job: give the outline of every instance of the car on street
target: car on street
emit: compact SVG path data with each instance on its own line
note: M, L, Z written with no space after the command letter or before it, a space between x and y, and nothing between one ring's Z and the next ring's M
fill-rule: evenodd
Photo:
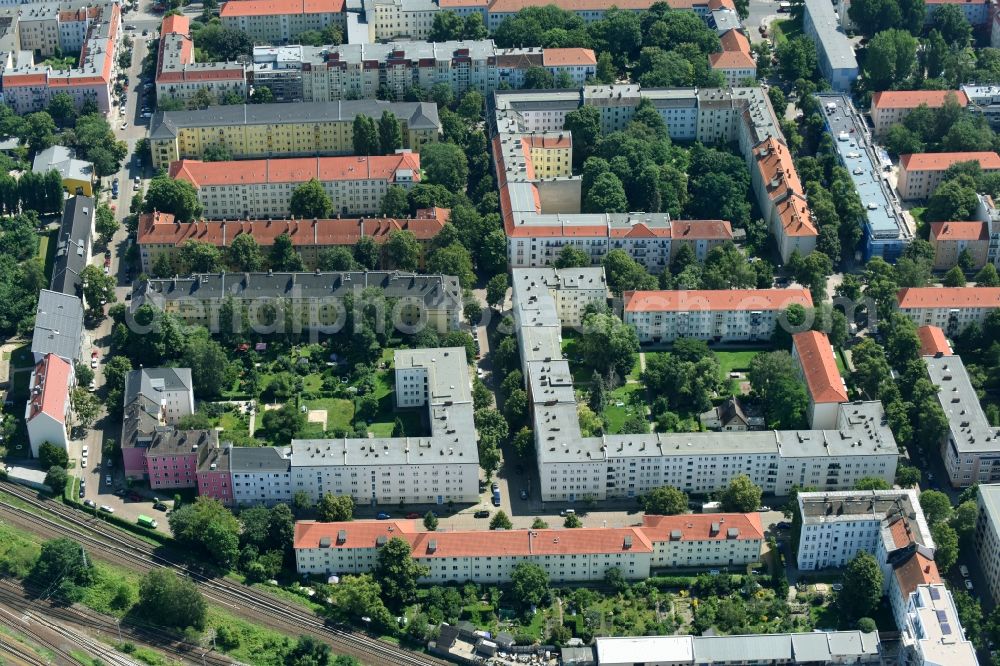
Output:
M84 497L85 493L85 487L82 483L81 486L79 490L78 497L82 499Z
M499 486L497 482L493 482L491 486L491 490L495 492L499 490Z
M965 579L964 582L965 589L971 592L974 588L972 581L968 579Z
M776 528L780 530L786 530L791 529L792 526L790 522L785 521L781 521L776 524Z
M89 384L89 391L93 392L96 391L97 386L96 381L95 379L92 379Z
M407 514L406 513L406 518L409 519L416 519L420 517L420 514L419 514L415 512L411 512Z
M968 578L970 574L967 566L963 564L959 566L959 570L962 577L964 578Z
M105 479L106 486L107 485L112 485L112 479L111 474L106 474Z
M764 505L762 505L758 510L758 512L767 512L771 511L771 507Z
M92 357L91 362L91 367L92 369L96 369L98 365L98 361L97 357Z
M161 511L167 511L168 507L167 506L164 502L160 501L161 502L155 502L153 505L153 509Z
M124 131L125 130L128 128L129 123L127 122L123 122L120 126L120 130Z
M81 449L81 455L86 458L89 454L89 445L83 445Z
M559 515L562 517L566 517L571 515L575 515L576 513L574 509L564 509L562 510L561 510Z
M114 490L112 494L115 496L120 497L124 497L124 496L126 492L123 488L119 488Z
M479 510L474 513L474 517L477 518L488 518L490 515L490 511L483 509L484 510Z
M381 512L377 514L377 519L380 520L387 520L391 518L390 514L383 512Z
M86 469L88 461L89 460L85 457L81 459L81 467L82 469Z
M109 456L105 461L105 467L109 469L113 467L113 459Z
M83 503L86 506L90 508L95 508L97 503L90 499L85 499Z
M102 505L99 507L100 511L107 513L112 514L115 512L114 508L108 505Z
M524 500L528 499L528 494L527 490L523 489L521 489L519 494L520 498L520 499Z

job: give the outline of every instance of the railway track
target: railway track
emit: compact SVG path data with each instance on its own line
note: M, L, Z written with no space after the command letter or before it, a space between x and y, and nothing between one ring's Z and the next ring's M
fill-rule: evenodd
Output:
M246 619L292 636L307 634L325 641L337 652L351 655L372 666L441 666L450 663L427 655L402 649L387 642L330 625L307 610L273 596L222 578L212 578L192 569L168 552L157 552L146 542L83 512L50 500L39 500L33 492L7 482L0 482L0 489L34 508L61 519L60 521L45 517L7 500L0 494L0 511L23 518L30 517L32 529L49 534L73 537L105 559L141 570L157 567L169 568L192 579L201 589L207 599Z

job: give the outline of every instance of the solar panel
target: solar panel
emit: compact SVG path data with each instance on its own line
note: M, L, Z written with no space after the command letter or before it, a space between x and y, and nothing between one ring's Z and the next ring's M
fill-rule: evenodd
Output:
M948 636L946 635L951 635L952 631L949 623L942 623L941 626L942 634Z
M946 622L947 620L947 615L945 611L941 610L935 610L938 622Z
M935 600L940 600L940 593L939 589L935 587L931 587L930 590L930 594L932 599Z

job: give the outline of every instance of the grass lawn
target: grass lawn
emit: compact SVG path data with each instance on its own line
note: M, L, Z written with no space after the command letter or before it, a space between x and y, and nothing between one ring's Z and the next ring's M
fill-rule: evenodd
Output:
M52 275L54 262L57 246L57 240L58 228L39 234L39 240L38 257L43 260L46 282L50 282Z
M770 351L766 349L758 350L720 351L715 352L720 364L721 377L726 380L730 373L736 371L744 372L748 370L753 357L762 351Z
M638 392L642 395L645 389L641 384L626 384L617 388L609 394L608 404L604 411L604 416L607 420L609 434L620 434L624 422L635 413L630 399L632 395ZM648 418L644 413L643 419ZM642 404L646 406L645 399Z
M844 356L844 351L840 348L836 348L834 355L838 370L841 376L846 378L849 373L848 373Z
M775 21L770 24L772 30L774 34L775 45L779 45L787 41L803 35L802 18L797 19L787 19Z
M929 238L929 228L923 218L927 206L921 206L909 209L909 213L913 217L915 225L917 237L924 239Z

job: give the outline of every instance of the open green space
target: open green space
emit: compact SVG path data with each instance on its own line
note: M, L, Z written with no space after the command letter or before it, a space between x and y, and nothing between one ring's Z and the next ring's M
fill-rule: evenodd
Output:
M58 229L53 229L39 233L39 238L38 257L43 260L45 278L47 283L51 281L57 246L57 241Z
M804 35L802 20L801 18L795 19L790 18L788 19L774 21L769 25L773 34L775 45L779 45L787 41Z
M610 392L608 403L603 415L606 420L609 434L619 434L626 420L641 410L643 419L648 420L646 394L645 388L641 384L631 383L619 387ZM641 403L636 402L641 399Z

